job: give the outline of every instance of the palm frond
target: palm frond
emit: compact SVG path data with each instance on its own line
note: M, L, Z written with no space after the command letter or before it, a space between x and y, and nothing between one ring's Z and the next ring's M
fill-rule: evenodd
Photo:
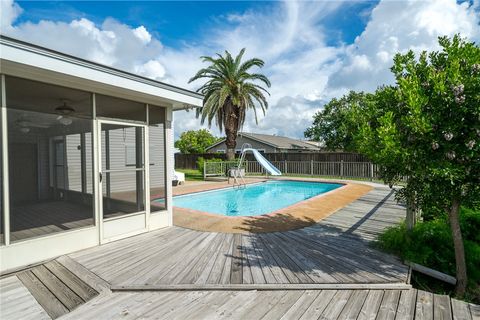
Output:
M242 61L245 51L244 47L235 58L226 50L223 55L217 53L215 57L203 56L201 58L203 62L210 63L207 67L199 70L189 81L189 83L200 79L206 79L205 83L196 91L204 95L203 104L202 108L197 109L196 117L200 119L203 125L206 121L210 127L214 121L221 131L224 129L233 132L237 132L243 126L246 116L248 110L252 109L254 113L256 123L258 123L257 112L256 108L259 107L264 114L269 105L265 96L270 94L264 86L269 87L271 86L269 79L263 74L247 72L253 67L261 68L264 64L263 60L256 58L249 59L243 62Z

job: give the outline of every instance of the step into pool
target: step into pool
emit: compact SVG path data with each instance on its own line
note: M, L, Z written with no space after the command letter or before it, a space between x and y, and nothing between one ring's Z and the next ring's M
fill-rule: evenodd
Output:
M251 184L246 186L209 191L173 197L173 205L177 207L191 209L226 216L255 216L267 214L319 195L336 189L343 186L343 184L299 181L277 180Z

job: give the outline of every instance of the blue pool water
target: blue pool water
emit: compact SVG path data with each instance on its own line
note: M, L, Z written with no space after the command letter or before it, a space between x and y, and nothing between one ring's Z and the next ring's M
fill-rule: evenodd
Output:
M294 181L279 180L281 181L270 181L249 185L245 188L229 188L220 190L210 191L174 197L173 202L174 206L202 211L227 216L255 216L270 213L277 210L318 195L333 190L342 186L342 184Z

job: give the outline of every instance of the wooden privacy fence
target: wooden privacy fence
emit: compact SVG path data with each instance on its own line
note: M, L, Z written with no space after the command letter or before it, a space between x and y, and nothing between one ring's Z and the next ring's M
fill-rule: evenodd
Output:
M312 161L317 162L338 162L342 161L347 162L370 162L367 158L361 154L344 152L314 152L310 153L290 152L285 153L263 153L262 155L270 162L282 161L295 162L308 162ZM183 154L177 153L175 156L175 167L182 169L197 169L197 158L202 157L208 161L208 159L216 158L226 160L226 155L217 153L195 154ZM247 153L245 158L250 161L255 161L253 154Z
M283 175L316 176L323 176L343 178L352 178L373 180L379 178L378 169L378 165L368 162L350 162L338 161L334 162L306 161L288 161L271 161L271 163L281 171ZM205 178L213 176L226 176L229 168L237 165L238 161L228 162L211 162L205 161L203 172ZM246 175L262 175L267 173L257 161L246 160L244 164Z

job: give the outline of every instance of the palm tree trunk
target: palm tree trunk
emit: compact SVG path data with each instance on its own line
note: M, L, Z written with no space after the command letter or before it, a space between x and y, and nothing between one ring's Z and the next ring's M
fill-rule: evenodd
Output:
M236 132L232 131L234 130L225 129L226 137L226 146L227 148L226 153L227 161L233 161L235 158L236 137Z
M459 220L460 202L458 199L454 199L451 207L448 213L454 246L456 267L456 275L457 281L455 289L455 294L461 299L464 295L466 290L467 282L467 274L465 256L464 246L460 226Z
M235 113L234 105L230 105L229 111L225 123L226 142L227 151L226 153L227 161L233 161L235 158L235 153L236 141L238 130L238 117Z

